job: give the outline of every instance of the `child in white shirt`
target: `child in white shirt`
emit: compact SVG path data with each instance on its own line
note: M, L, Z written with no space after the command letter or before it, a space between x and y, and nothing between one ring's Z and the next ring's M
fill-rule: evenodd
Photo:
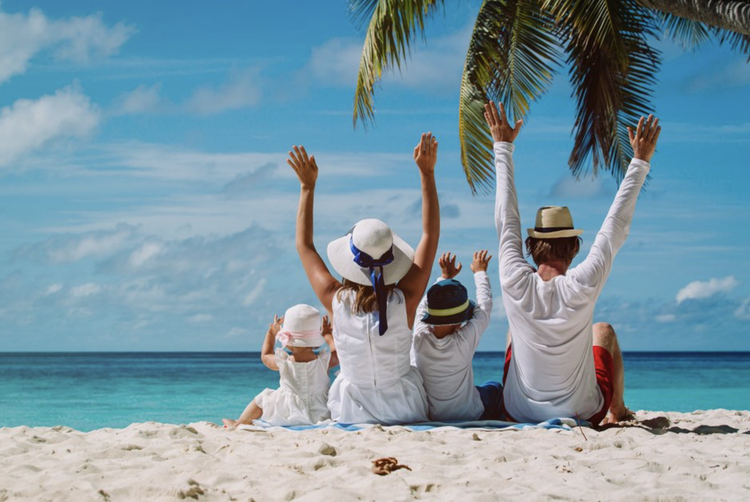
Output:
M489 382L480 387L475 387L472 366L473 357L482 335L489 323L492 306L491 286L486 272L491 256L485 250L474 253L471 266L477 291L477 302L469 300L466 288L459 282L453 279L461 270L461 264L456 265L456 256L446 252L440 257L439 262L443 276L430 288L417 309L412 350L412 359L423 379L428 398L430 419L436 421L499 420L502 395L502 386L497 382Z

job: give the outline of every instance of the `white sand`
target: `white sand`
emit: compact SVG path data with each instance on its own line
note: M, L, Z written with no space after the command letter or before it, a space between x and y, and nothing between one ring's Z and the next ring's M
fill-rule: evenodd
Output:
M297 500L335 502L353 500L545 500L750 500L750 411L715 410L685 414L638 412L638 420L668 415L671 429L653 429L642 426L614 428L599 432L589 429L568 431L538 430L512 431L440 430L416 433L400 427L376 427L358 432L327 430L296 432L279 430L258 432L228 431L204 422L188 426L151 423L134 424L124 429L103 429L84 434L65 427L47 428L0 428L0 500L193 500ZM412 468L381 477L371 473L371 460L391 455Z

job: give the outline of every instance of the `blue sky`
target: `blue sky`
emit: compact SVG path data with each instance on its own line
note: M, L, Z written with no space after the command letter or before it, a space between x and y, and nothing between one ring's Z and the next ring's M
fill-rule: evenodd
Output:
M421 132L434 131L440 142L438 181L443 216L440 250L457 252L466 265L473 249L496 248L491 196L472 196L460 169L457 129L458 86L477 2L459 2L431 20L427 44L418 44L406 69L385 79L377 92L377 124L370 129L351 128L353 89L363 36L347 17L345 2L181 2L179 9L167 2L25 2L5 0L0 4L0 350L258 350L269 319L297 302L318 305L299 264L293 242L298 183L284 159L291 144L304 144L320 165L315 226L319 250L361 218L381 217L414 246L420 233L419 179L410 154ZM665 56L653 102L664 127L647 191L640 198L633 227L599 303L595 320L613 323L625 350L750 350L750 232L745 228L749 219L750 69L744 56L715 45L690 54L669 42L658 43ZM523 225L530 225L540 204L569 205L588 249L610 205L617 184L605 174L576 181L567 170L574 105L564 73L532 111L516 143L516 174ZM490 269L496 301L492 321L479 349L501 351L507 326L501 306L495 259ZM458 278L471 285L471 277L465 272Z

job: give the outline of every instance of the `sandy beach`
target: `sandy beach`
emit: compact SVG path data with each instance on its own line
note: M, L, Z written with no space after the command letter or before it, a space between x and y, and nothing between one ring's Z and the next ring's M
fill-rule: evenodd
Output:
M123 429L99 429L85 434L66 427L17 427L0 429L0 501L11 500L255 500L347 501L352 500L546 500L750 500L750 411L713 410L690 413L638 412L639 425L610 428L606 430L467 430L449 429L415 432L402 427L374 427L355 432L329 429L298 432L285 430L229 431L207 422L182 425L139 423ZM382 477L372 473L372 461L381 457L395 457L408 467Z

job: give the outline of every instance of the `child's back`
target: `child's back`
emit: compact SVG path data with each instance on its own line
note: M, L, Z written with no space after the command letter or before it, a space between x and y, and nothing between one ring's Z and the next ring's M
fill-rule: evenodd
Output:
M330 418L327 404L328 392L330 381L328 374L328 370L331 352L324 348L315 359L307 362L295 362L293 356L281 349L277 349L275 353L276 362L280 375L280 385L278 389L266 389L254 399L263 412L262 419L270 424L277 425L313 424Z
M455 256L451 264L449 254L442 256L440 262L444 276L431 289L433 301L441 287L452 294L456 291L460 292L459 298L452 297L443 305L428 305L429 292L422 300L418 308L414 332L412 357L422 377L428 398L430 418L435 421L468 420L499 418L485 408L496 408L498 403L488 405L482 395L486 389L475 387L472 360L482 335L489 324L492 306L491 286L486 271L486 262L490 260L485 256L484 267L474 274L477 296L476 305L468 300L464 287L452 279L461 268L455 269ZM446 255L449 261L446 265Z

